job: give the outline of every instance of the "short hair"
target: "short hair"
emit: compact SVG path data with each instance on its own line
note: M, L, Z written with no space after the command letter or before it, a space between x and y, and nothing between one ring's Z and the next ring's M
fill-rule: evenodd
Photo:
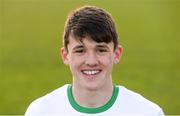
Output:
M113 19L110 14L106 11L102 9L95 6L83 6L73 11L68 17L66 21L65 28L64 26L63 42L65 49L66 50L68 51L67 47L69 42L69 37L70 35L74 37L78 40L82 42L85 37L88 37L95 41L99 43L102 42L108 43L113 42L114 44L114 50L117 48L118 44L118 36Z

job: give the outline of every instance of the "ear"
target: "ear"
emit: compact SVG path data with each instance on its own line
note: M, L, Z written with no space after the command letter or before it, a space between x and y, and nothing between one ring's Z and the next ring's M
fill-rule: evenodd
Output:
M60 53L63 61L65 65L68 65L69 64L68 55L67 49L66 51L64 47L63 46L60 50Z
M114 53L114 64L117 64L119 61L122 55L123 50L122 46L119 45L116 49Z

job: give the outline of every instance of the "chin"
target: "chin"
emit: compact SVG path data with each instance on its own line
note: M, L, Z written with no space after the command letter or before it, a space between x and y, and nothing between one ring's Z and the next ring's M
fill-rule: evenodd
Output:
M83 86L88 90L91 91L95 91L99 89L101 84L100 84L96 82L94 83L87 83Z

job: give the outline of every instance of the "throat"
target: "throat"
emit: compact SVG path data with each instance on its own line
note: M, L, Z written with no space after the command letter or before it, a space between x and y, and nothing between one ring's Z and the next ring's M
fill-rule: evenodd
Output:
M93 90L88 90L80 88L72 87L72 92L74 99L77 103L78 104L81 106L89 108L95 108L100 107L104 105L111 99L113 92L113 85L109 87L104 87L100 89L92 91Z

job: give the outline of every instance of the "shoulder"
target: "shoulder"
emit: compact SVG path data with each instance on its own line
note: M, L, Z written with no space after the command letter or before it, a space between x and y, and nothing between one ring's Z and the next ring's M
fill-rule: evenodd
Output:
M39 98L33 101L29 106L25 114L26 116L31 115L35 115L47 113L47 111L50 111L51 109L55 110L55 109L60 103L61 105L63 100L64 102L67 97L67 89L68 85L67 84L55 90L50 93L46 94L46 95Z
M125 104L125 107L128 107L128 110L133 110L131 111L136 113L140 112L146 114L162 114L163 116L163 112L162 110L158 105L147 99L141 95L137 93L122 86L118 86L119 88L119 94L118 98L121 103Z

